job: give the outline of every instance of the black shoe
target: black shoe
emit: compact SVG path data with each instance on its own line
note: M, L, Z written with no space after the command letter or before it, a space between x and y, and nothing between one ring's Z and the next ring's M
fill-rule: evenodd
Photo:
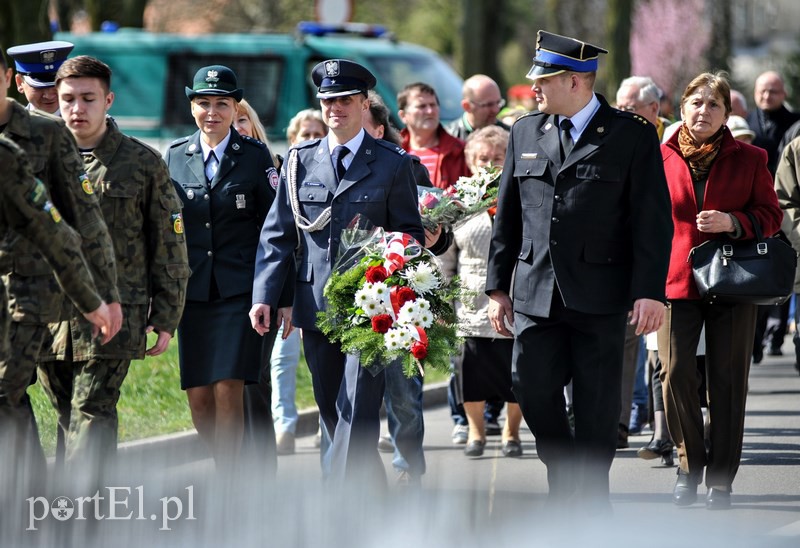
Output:
M783 354L782 350L779 346L778 348L770 348L768 352L769 357L770 356L782 356Z
M619 423L618 430L618 439L616 449L625 449L629 447L628 438L628 427L625 425Z
M510 439L502 444L502 452L505 457L521 457L523 453L521 442L517 440Z
M685 472L679 468L677 481L673 493L673 501L676 506L688 506L694 504L697 500L697 490L699 482L697 477L691 474Z
M472 440L474 441L468 442L464 450L464 455L471 457L478 457L483 455L485 445L485 441L477 440Z
M753 354L752 356L753 364L759 364L762 362L764 354L764 345L758 345L753 348Z
M657 440L653 439L648 445L641 448L637 451L637 457L647 460L655 459L661 457L665 465L672 466L674 463L672 456L674 444L671 440Z
M713 488L709 488L706 498L706 507L710 510L726 510L731 508L731 495L730 491Z

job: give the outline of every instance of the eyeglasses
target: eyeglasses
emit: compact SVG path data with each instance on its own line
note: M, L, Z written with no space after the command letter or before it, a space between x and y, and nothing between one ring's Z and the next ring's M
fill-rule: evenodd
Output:
M481 108L488 108L495 107L501 110L505 106L506 102L502 97L500 100L495 101L491 101L479 103L473 101L469 101L474 107Z
M635 112L644 108L648 106L650 104L633 104L635 105L620 106L616 107L620 110L628 112Z

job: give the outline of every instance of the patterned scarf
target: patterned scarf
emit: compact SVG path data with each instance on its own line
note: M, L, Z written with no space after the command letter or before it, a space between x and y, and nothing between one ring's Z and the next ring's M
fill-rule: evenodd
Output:
M689 132L686 125L682 124L679 129L678 142L682 156L688 162L693 182L705 181L716 157L719 152L724 133L724 125L709 139L699 147Z

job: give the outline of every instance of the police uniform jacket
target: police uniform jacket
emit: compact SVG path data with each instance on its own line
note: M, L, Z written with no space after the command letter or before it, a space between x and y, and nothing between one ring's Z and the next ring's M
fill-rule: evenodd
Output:
M512 294L514 310L531 316L548 317L552 301L560 293L567 308L590 314L623 313L631 309L634 300L644 298L665 301L665 285L672 232L669 195L659 152L659 145L655 129L641 117L611 108L598 94L601 105L579 138L565 162L561 164L559 132L556 117L537 112L523 116L513 125L499 192L486 286L487 292L497 289ZM512 275L516 271L512 291Z
M83 360L93 358L116 359L143 359L146 343L146 326L153 325L156 331L174 332L182 313L189 270L179 202L163 159L157 151L137 140L122 134L111 117L106 119L106 133L95 149L82 155L87 174L91 180L112 239L117 260L118 287L125 320L119 333L108 344L102 345L91 339L91 325L80 316L51 329L54 335L53 354L60 359ZM67 329L71 336L72 356L67 356Z
M275 196L278 174L274 167L267 147L259 141L240 135L233 129L228 145L219 162L219 168L213 180L207 182L199 132L173 142L167 153L167 162L172 180L182 202L191 273L186 298L191 301L210 301L212 295L211 284L216 283L219 296L225 298L251 293L253 279L253 269L260 230Z
M294 252L300 238L301 247L296 278L286 285L294 285L293 323L299 328L316 330L317 312L325 306L323 291L337 256L342 232L358 213L375 225L387 230L407 233L424 243L424 233L417 205L417 192L410 159L400 147L366 135L338 187L326 138L302 143L292 149L283 164L276 203L270 212L262 230L256 262L256 272L253 288L253 303L267 303L273 308L278 305L282 288L294 265ZM297 229L290 204L286 178L295 152L297 156L297 197L301 214L308 220L315 221L326 207L331 206L331 222L322 230L311 232Z
M116 269L112 242L91 183L86 175L74 139L62 120L45 113L29 111L12 99L6 99L10 102L11 117L2 134L11 139L25 151L35 177L44 183L53 202L65 221L79 233L82 242L81 247L99 294L107 302L119 302L119 295L116 288ZM0 262L9 265L2 270L9 294L9 305L13 321L44 324L70 318L65 313L65 297L43 255L30 241L17 235L5 234L0 244Z
M49 266L54 270L60 284L81 312L91 312L102 304L80 249L80 236L63 221L42 182L34 178L32 171L23 151L7 138L0 136L0 163L4 168L6 176L0 179L0 236L6 237L12 230L24 236L31 246L35 246ZM4 306L0 312L0 347L7 334L7 310ZM4 300L5 293L0 282L0 291ZM5 359L5 355L0 355L0 360Z

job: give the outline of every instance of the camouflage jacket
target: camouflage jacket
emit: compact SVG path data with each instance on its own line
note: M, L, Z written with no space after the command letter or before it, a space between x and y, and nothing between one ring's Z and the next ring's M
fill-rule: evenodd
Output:
M12 230L19 233L40 252L49 266L54 270L58 280L64 290L73 300L81 312L89 312L100 306L101 302L80 249L81 240L77 233L62 219L57 209L52 203L43 183L34 177L24 152L9 139L0 134L0 164L4 168L6 176L0 179L0 237L6 238ZM4 341L7 334L7 307L0 309L0 347L4 346ZM0 354L5 350L0 348Z
M62 120L47 114L28 110L12 99L7 99L11 104L11 117L2 134L11 139L25 151L35 177L43 182L54 204L67 223L77 231L81 239L81 247L99 294L107 302L119 302L119 295L116 288L116 269L111 240L96 197L85 173L74 139ZM16 234L4 234L0 243L0 264L5 265L2 271L9 295L9 309L14 321L29 323L48 323L66 319L63 315L65 297L42 253L28 240Z
M64 325L53 327L55 342L52 350L57 358L71 358L77 361L92 357L143 359L146 341L145 328L151 324L158 331L174 333L183 310L189 270L181 206L164 161L158 152L137 140L122 134L112 118L107 118L107 131L100 143L91 153L83 153L84 166L90 179L112 237L117 265L117 284L125 318L122 329L114 339L104 346L92 342L88 334L91 325L79 316L69 322L69 331ZM66 356L67 331L71 334L72 356Z

